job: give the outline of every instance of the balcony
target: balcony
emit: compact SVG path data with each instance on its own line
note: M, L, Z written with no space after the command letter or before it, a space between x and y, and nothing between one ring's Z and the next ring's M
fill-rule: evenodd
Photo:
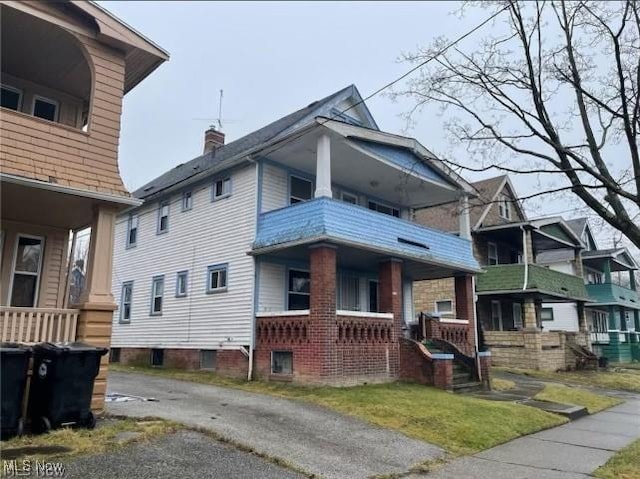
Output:
M422 226L415 223L372 211L363 207L323 197L265 213L259 216L256 239L253 245L253 254L269 253L321 241L331 242L354 250L365 251L375 254L406 259L412 264L424 264L449 271L472 272L479 272L479 267L473 255L470 241L438 230Z
M640 309L640 298L638 292L613 283L604 283L600 284L590 284L586 285L586 289L591 299L599 305L618 305L633 309Z
M529 264L525 269L525 264L505 264L485 267L485 274L478 275L476 286L477 294L516 293L537 293L541 295L542 299L559 298L586 302L589 298L582 278L533 264ZM527 280L525 284L525 271L527 271Z

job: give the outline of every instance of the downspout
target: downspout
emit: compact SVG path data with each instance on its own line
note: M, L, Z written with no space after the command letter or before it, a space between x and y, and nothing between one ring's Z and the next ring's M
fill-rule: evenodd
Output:
M474 349L476 364L476 368L479 381L482 381L482 372L480 363L479 350L479 336L477 316L477 297L475 285L475 274L472 277L473 304L473 312L474 328L475 344Z
M258 263L255 257L253 257L254 275L252 293L251 316L250 339L248 360L249 360L247 376L247 381L251 381L253 376L253 366L255 342L255 330L257 303L256 298L257 292L258 270L257 272ZM255 164L255 169L256 173L255 178L256 183L255 220L255 226L254 239L257 234L258 228L258 222L261 206L261 186L261 173L262 163L249 156L249 160Z
M521 231L522 229L523 235L522 240L523 244L523 248L524 270L524 277L522 291L526 290L528 285L528 255L527 242L526 231L524 227L520 226Z

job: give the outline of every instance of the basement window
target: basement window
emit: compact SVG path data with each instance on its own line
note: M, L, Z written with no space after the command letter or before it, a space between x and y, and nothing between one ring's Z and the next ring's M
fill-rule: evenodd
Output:
M272 374L292 375L293 371L293 353L290 351L273 351L272 353L271 370Z
M164 350L162 349L152 349L151 354L151 366L159 367L163 366L164 362Z
M119 348L111 348L109 352L109 362L112 363L120 363L121 349Z
M205 370L216 370L216 350L200 350L200 369Z

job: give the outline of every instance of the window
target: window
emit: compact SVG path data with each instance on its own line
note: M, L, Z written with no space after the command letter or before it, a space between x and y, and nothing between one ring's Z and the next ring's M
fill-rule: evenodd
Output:
M181 271L177 273L176 282L176 294L175 292L176 297L183 297L187 296L188 282L188 271Z
M598 272L589 272L587 276L588 283L591 284L602 284L603 282L603 274Z
M136 245L137 241L137 233L138 229L139 219L138 215L130 215L128 220L127 243L127 247L132 247Z
M19 89L6 85L2 85L1 88L0 101L0 105L5 108L11 109L16 111L20 110L22 97L22 93Z
M511 219L511 201L509 197L504 194L500 195L498 200L499 212L500 216L505 219Z
M313 182L299 177L294 176L290 176L290 195L289 204L291 205L309 200L313 198Z
M340 276L339 309L351 311L360 311L360 283L358 277Z
M497 265L499 262L498 255L498 251L497 244L495 243L489 242L488 245L488 264L491 265Z
M163 366L164 360L164 350L162 349L152 349L151 354L151 365L154 366L159 367Z
M213 187L213 198L214 200L223 198L229 196L231 193L231 178L225 178L221 179L215 181Z
M369 200L368 203L368 208L377 212L389 215L400 218L400 213L398 209L390 206L384 205L375 201Z
M167 232L169 225L168 221L169 221L169 203L162 203L159 208L158 221L158 234Z
M15 259L12 276L11 294L10 295L11 300L10 305L16 307L35 307L37 303L39 282L42 265L42 261L44 245L44 238L23 235L19 235L16 246Z
M291 375L293 372L293 353L289 351L273 351L272 353L271 370L272 374L282 374Z
M110 348L109 353L109 362L112 363L118 363L120 362L121 350L120 348Z
M151 308L151 315L158 315L162 314L163 303L164 289L164 275L154 277L152 281Z
M540 317L541 321L553 321L554 319L554 315L553 308L541 308L540 313Z
M379 312L379 304L378 300L379 294L378 290L379 286L378 281L370 280L369 283L369 292L368 290L369 298L369 312Z
M200 350L200 369L207 370L215 370L216 366L216 350Z
M522 307L521 303L512 303L514 329L522 329L523 325L523 322Z
M435 302L435 312L443 316L449 317L453 317L453 304L452 300L439 300Z
M608 317L606 312L600 311L592 311L592 331L600 333L606 333L608 330Z
M288 279L288 310L304 310L310 308L310 275L308 271L296 270L289 270Z
M57 121L58 111L58 102L46 98L35 95L33 103L33 109L32 114L36 117L51 121Z
M355 195L346 192L342 192L341 195L341 200L344 202L356 205L358 204L358 197Z
M132 280L127 282L123 283L121 296L120 319L120 323L129 323L131 319L132 297L133 288L133 284Z
M208 268L207 291L208 293L226 291L227 287L228 265L226 264L217 265L209 266Z
M192 193L193 192L189 191L183 193L182 202L182 211L186 211L191 210L193 205L193 200Z
M500 301L491 301L491 316L492 330L497 331L502 331L503 329L502 314L502 310Z

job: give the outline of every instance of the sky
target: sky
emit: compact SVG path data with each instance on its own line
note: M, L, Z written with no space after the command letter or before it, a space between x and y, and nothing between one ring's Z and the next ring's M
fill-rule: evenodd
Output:
M308 2L123 2L101 1L101 5L169 52L171 59L125 96L119 152L120 170L127 187L133 190L180 163L190 160L202 152L204 130L218 118L219 91L223 89L222 123L227 143L348 85L355 84L364 97L406 72L411 66L399 61L400 53L413 51L441 36L456 38L482 22L490 13L480 9L461 18L456 2ZM415 126L408 131L402 115L413 105L409 100L393 101L386 95L379 95L366 102L382 130L414 137L436 154L450 153L451 146L443 131L444 118L428 110L417 116ZM571 218L581 213L560 200L533 202L528 212L532 217L559 213ZM530 176L517 175L511 177L520 195L534 194L540 185ZM611 247L611 234L603 229L600 234L601 247ZM464 174L471 181L501 173L493 172ZM467 40L468 44L478 40L485 32L481 31Z

